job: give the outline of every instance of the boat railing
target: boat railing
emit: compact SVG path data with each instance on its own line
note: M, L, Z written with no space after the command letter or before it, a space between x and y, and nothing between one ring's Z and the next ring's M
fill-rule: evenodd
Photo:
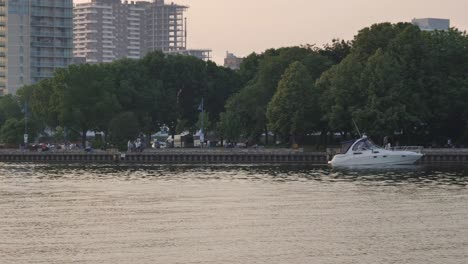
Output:
M422 146L397 146L389 148L389 150L396 151L408 151L420 153L422 152L423 148Z

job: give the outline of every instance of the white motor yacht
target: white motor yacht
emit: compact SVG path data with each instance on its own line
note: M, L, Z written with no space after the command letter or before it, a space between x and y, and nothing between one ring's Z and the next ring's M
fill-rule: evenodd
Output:
M348 166L360 166L362 165L367 166L376 165L380 166L395 165L409 165L413 164L423 156L418 147L406 147L390 149L386 149L379 147L364 135L363 137L355 141L348 142L343 144L341 153L334 156L330 163L333 167Z

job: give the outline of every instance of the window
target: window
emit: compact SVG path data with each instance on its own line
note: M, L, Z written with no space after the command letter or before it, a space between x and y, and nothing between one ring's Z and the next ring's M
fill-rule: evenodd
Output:
M353 147L353 151L357 151L370 150L378 149L378 148L371 140L367 139L361 139L360 141L356 143Z

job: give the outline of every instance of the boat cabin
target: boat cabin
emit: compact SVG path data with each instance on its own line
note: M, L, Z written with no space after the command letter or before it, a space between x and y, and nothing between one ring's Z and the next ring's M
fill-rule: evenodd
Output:
M342 146L341 153L356 152L368 150L375 150L380 149L373 141L366 137L357 140L344 142L343 141Z

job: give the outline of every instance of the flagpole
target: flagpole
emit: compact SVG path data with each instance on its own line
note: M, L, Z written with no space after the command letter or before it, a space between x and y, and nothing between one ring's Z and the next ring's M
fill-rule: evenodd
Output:
M201 109L202 116L201 121L201 133L203 136L203 141L204 141L204 99L202 96ZM201 143L201 148L203 148L203 143L205 142L202 142Z

